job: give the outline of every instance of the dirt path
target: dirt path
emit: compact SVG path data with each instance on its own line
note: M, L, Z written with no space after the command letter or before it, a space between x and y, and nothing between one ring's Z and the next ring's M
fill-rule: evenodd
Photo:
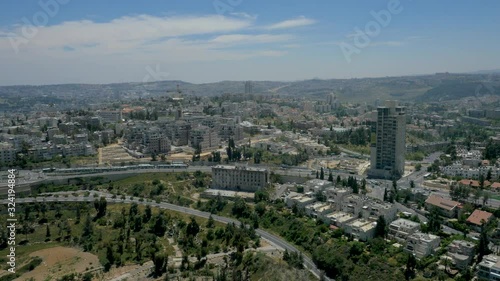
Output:
M24 274L19 278L14 280L27 280L31 278L35 280L55 280L67 274L84 272L91 269L101 267L97 256L87 252L84 252L78 249L65 247L55 247L36 251L30 254L31 257L39 257L43 259L42 263L33 270Z
M148 261L138 268L126 273L112 279L109 280L111 281L132 280L148 280L147 276L150 274L153 267L153 263L152 261Z
M100 146L98 149L98 165L101 166L102 164L102 149Z

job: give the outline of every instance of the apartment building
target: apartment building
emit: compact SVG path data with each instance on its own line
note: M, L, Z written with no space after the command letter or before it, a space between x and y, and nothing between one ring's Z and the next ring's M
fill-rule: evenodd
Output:
M371 167L368 172L368 176L374 178L387 178L385 179L399 178L404 174L405 154L406 149L405 142L405 133L406 123L405 108L398 106L396 101L386 101L385 106L377 108L376 127L371 130L375 133L374 142L371 146Z
M422 233L420 232L416 232L408 237L406 242L405 251L409 252L415 255L419 259L420 259L435 253L436 249L438 249L440 242L440 237L435 235Z
M353 221L346 224L345 224L344 228L344 232L353 236L354 239L357 239L361 241L367 241L373 238L374 238L376 226L376 222L372 220L362 219L357 219Z
M2 166L15 164L14 163L16 160L16 154L17 152L10 144L6 143L0 143L0 165Z
M206 126L199 126L192 129L190 133L189 140L190 146L195 148L199 147L203 149L215 148L219 146L220 140L217 133L212 129Z
M478 271L477 272L477 276L482 279L480 280L500 281L500 257L496 255L492 254L490 255L484 256L482 260L478 265L477 267Z
M452 218L456 216L461 205L459 202L443 198L443 197L433 194L431 194L427 199L425 202L425 206L427 210L429 210L433 208L438 208L440 211L442 215Z
M459 269L463 269L469 266L475 254L475 248L476 248L475 244L467 241L461 240L453 240L447 248L447 256L451 258L455 267Z
M408 237L409 236L415 233L420 230L420 224L416 222L405 219L398 219L394 221L389 225L388 237L391 239L395 239L400 242L405 242Z
M263 188L266 187L269 182L269 173L267 169L256 168L243 166L234 166L218 165L213 167L212 168L212 188L217 189L229 189L243 191L254 192Z
M97 116L98 116L106 123L115 123L121 121L123 117L122 116L122 111L120 110L100 110L96 112Z

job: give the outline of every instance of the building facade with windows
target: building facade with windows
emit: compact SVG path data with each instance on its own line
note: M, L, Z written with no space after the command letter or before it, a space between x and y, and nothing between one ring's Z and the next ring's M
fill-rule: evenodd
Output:
M251 192L254 192L263 188L266 187L269 182L269 173L267 169L256 168L243 166L234 166L218 165L213 167L212 168L212 188L217 189L226 189Z
M398 106L396 101L386 101L385 106L377 107L375 128L372 128L371 161L371 167L368 172L368 176L374 178L383 178L388 179L399 178L404 174L405 156L406 149L405 142L405 134L406 124L405 107Z

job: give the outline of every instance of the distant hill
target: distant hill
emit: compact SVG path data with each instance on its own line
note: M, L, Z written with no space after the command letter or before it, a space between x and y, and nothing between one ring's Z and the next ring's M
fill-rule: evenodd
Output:
M469 73L471 74L500 74L500 69L494 69L492 70L480 70L472 72Z
M402 101L413 101L424 102L459 99L469 96L488 95L500 95L500 74L462 74L441 73L432 75L349 79L315 79L289 82L271 81L252 81L253 93L274 94L295 98L306 97L313 99L321 99L331 92L335 92L341 101L364 103L372 103L376 100L396 99ZM180 81L158 81L154 82L119 83L98 85L92 84L75 84L32 86L8 86L0 87L0 108L15 108L11 105L17 100L24 97L31 100L37 97L35 102L48 103L56 103L60 100L70 99L72 101L84 100L88 99L87 103L94 103L100 101L107 102L135 98L139 96L154 96L177 92L177 84L184 95L209 96L221 95L226 93L237 94L244 92L244 81L224 81L212 83L196 84Z
M448 81L440 85L429 90L423 95L418 98L417 101L433 101L452 100L459 99L471 96L496 95L500 95L500 84L485 83L479 82L448 82Z

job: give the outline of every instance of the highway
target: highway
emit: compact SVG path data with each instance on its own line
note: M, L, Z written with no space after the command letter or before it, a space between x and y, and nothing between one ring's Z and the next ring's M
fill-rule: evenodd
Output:
M200 217L207 218L211 215L210 213L201 211L164 202L157 203L144 200L142 202L136 197L127 197L124 199L116 198L112 198L112 194L100 192L92 192L90 196L86 197L82 196L76 196L70 195L75 192L59 192L51 194L58 195L58 197L51 196L49 197L38 197L16 198L16 203L20 204L25 203L48 202L92 202L99 197L105 197L108 203L134 203L142 205L146 205L179 212ZM261 229L256 229L256 233L273 245L278 248L285 249L289 251L293 251L300 252L297 248L292 245L281 238ZM309 257L303 254L304 266L313 273L316 277L320 277L320 271ZM224 223L234 223L238 225L240 222L234 219L216 215L212 215L214 220ZM3 200L3 204L7 204L8 200ZM330 279L325 276L325 280L332 280ZM92 196L94 193L97 197Z

